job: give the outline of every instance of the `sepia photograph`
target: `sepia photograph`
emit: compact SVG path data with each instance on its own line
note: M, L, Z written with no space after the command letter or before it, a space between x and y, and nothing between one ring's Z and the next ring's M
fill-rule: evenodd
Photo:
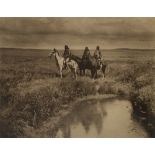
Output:
M155 138L155 56L155 17L0 17L0 138Z

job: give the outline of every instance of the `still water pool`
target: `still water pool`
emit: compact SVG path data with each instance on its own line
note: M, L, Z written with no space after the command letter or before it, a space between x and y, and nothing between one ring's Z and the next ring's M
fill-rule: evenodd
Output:
M127 100L117 99L100 100L94 99L90 99L92 100L86 100L81 102L65 117L60 121L56 132L56 136L54 137L70 137L74 138L81 137L83 138L88 137L92 138L105 137L111 137L113 138L118 137L122 138L139 137L148 137L148 135L144 128L134 119L132 117L132 107L131 102Z

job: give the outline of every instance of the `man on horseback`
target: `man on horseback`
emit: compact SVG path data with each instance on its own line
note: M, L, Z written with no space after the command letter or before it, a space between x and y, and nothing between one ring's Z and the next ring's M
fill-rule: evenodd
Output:
M101 69L102 61L102 55L100 49L99 45L98 47L97 45L95 52L94 51L94 56L97 62Z
M85 47L85 48L82 58L82 63L83 67L88 65L89 55L90 57L90 51L88 47Z
M64 67L66 70L67 66L66 60L69 59L70 61L71 52L68 46L69 45L65 45L65 49L63 54L64 60Z
M83 73L85 76L85 68L88 66L89 62L90 51L88 47L85 47L84 51L81 62L81 68L83 68ZM81 74L81 73L80 72L80 74Z
M88 47L85 47L84 54L83 52L82 60L88 60L88 59L90 55L90 51Z

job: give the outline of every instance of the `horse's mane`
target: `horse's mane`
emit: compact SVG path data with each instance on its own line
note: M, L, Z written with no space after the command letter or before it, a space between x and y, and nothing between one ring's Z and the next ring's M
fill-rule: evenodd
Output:
M56 49L55 49L59 56L61 56L58 50Z
M79 60L81 60L83 59L75 55L71 55L71 58Z
M81 63L82 60L83 59L75 55L71 55L71 59L72 59L78 63L78 64Z
M61 53L56 49L54 47L54 51L58 54L58 56L62 57Z

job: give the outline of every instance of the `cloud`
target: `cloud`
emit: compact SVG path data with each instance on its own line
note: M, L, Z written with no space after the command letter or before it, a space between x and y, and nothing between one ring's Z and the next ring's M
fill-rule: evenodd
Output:
M106 43L110 42L114 44L120 42L124 43L130 42L130 44L133 42L141 42L142 45L146 43L147 47L149 42L149 46L153 46L155 39L155 18L0 18L0 46L20 46L26 47L31 46L35 47L35 46L40 48L41 46L45 47L57 45L58 46L62 45L66 43L77 45L79 46L85 44L89 45L93 44L97 44L97 42L102 43Z

